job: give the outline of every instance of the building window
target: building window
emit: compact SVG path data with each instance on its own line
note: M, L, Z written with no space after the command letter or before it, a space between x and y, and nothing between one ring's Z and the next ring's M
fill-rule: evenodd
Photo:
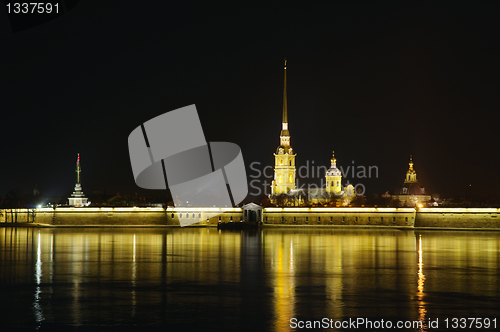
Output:
M293 221L296 222L296 217L295 218L294 216Z
M174 214L172 212L171 216L172 220L174 218Z
M330 222L333 222L333 217L330 217Z
M382 223L384 218L382 217L381 217L381 221Z
M281 221L284 222L284 217L282 216L281 220L282 219Z
M268 221L268 217L266 215L265 219L266 223Z
M393 223L397 222L396 221L396 217L393 217Z
M356 217L355 220L355 222L358 222L358 217Z
M179 214L179 218L182 218L182 214L183 213Z
M201 213L199 213L198 218L202 219L201 218Z
M306 223L308 221L308 217L306 217Z
M318 217L318 222L322 221L321 220L321 217Z
M292 161L290 159L289 164L289 166L292 166Z

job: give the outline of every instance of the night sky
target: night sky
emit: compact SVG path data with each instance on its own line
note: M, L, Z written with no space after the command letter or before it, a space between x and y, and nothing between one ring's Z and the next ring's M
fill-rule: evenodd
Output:
M470 188L477 194L499 196L500 180L499 172L500 50L500 1L489 1L441 3L427 2L350 2L323 7L300 2L289 2L262 7L239 5L219 6L212 3L172 5L170 1L81 1L67 13L42 25L13 33L4 6L0 11L1 61L1 128L0 197L15 187L28 194L37 185L46 197L68 197L74 188L76 155L81 154L83 191L87 194L98 191L114 194L147 193L135 185L131 169L127 141L130 132L144 122L165 112L196 103L207 141L229 141L240 145L247 167L253 162L272 166L281 128L283 81L283 59L287 57L288 113L291 144L297 154L297 167L308 164L330 166L331 151L335 150L338 166L378 166L378 178L348 178L352 184L363 183L367 194L391 192L402 183L412 154L419 181L429 194L437 193L444 197L462 195ZM312 179L299 179L299 183L318 183L323 174ZM248 167L249 182L257 173Z

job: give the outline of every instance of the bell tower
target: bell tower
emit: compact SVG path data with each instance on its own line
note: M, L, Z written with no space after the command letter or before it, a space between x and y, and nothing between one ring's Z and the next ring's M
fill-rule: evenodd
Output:
M274 154L275 158L274 177L271 187L271 195L282 194L286 194L291 190L295 189L295 178L296 174L295 163L295 159L296 155L290 144L290 134L288 129L287 106L287 92L286 77L287 61L285 58L284 67L284 81L283 104L283 113L282 128L280 136L280 144Z

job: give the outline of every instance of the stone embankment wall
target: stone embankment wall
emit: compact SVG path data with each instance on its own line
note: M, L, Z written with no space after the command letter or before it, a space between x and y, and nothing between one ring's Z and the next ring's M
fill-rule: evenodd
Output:
M412 208L263 208L262 221L263 226L337 226L354 227L358 226L367 227L430 228L471 229L500 229L500 208L423 208L416 211ZM27 222L48 225L73 225L77 226L108 225L153 225L176 226L190 218L199 221L193 226L216 226L220 223L239 222L243 219L243 212L241 208L166 208L127 208L123 207L79 208L62 207L54 209L50 208L32 209L0 209L0 223L7 224L23 223Z
M29 209L13 209L0 210L1 213L0 220L5 223L22 223L26 222L49 225L151 225L163 225L167 224L166 214L163 208L80 208L76 208L65 207L53 209L51 208Z
M216 226L219 222L239 222L242 218L242 208L174 208L170 207L166 209L161 208L105 207L85 207L81 208L67 207L59 207L55 209L51 208L29 209L8 209L0 210L0 223L33 223L45 225L104 226L125 225L156 225L179 226L180 222L188 218L196 218L201 221L196 224L198 226Z
M500 229L500 208L422 208L418 210L417 214L415 227L424 228L485 228L487 229L496 228Z
M415 209L409 208L264 208L262 224L273 226L279 225L286 226L300 225L319 226L342 226L389 227L406 227L413 228L415 221Z

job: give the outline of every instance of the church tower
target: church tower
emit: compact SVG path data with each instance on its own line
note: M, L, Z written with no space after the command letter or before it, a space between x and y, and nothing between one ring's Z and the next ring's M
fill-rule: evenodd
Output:
M330 194L337 195L341 195L342 193L341 179L342 179L341 171L336 167L336 159L334 156L334 152L332 152L331 167L326 173L325 177L326 179L326 192Z
M71 206L80 207L89 205L88 198L85 197L83 193L80 181L80 174L81 170L80 165L80 158L78 153L78 155L76 165L76 172L77 174L75 188L70 198L68 198L70 207Z
M283 104L283 113L282 128L280 136L280 144L276 151L275 155L274 179L271 186L271 194L274 195L287 193L291 190L295 189L295 178L296 174L295 163L295 155L290 143L290 134L288 129L287 108L287 97L286 74L286 60L285 58L284 69L284 81Z

